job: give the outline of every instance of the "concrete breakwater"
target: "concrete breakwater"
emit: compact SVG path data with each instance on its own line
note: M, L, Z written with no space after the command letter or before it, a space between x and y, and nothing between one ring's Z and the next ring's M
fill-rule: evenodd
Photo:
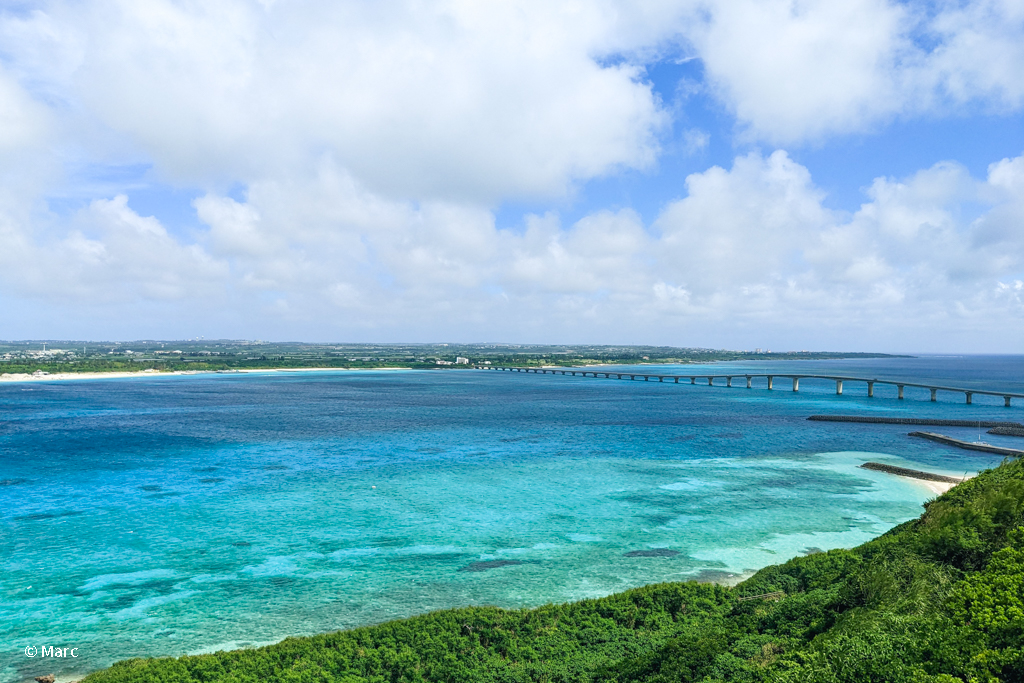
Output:
M874 462L867 462L859 466L865 469L880 471L896 475L924 480L935 481L949 483L961 483L963 479L927 472L905 468Z
M812 415L806 419L813 421L847 422L860 423L935 426L976 427L1006 428L1020 431L1024 436L1024 425L1016 422L1004 421L964 420L918 418L901 418L866 416L836 415Z
M957 439L936 433L916 431L909 433L909 436L919 437L964 449L991 453L1000 455L1018 457L1024 456L1024 450L1013 449L989 445L989 444L969 442Z
M1007 426L1000 426L987 430L987 433L995 435L1009 436L1024 437L1024 427L1005 425Z

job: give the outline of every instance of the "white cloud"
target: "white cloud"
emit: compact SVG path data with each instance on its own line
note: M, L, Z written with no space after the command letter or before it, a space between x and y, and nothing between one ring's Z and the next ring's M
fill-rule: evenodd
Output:
M860 130L882 117L901 111L905 101L894 73L902 56L907 55L907 10L884 0L853 0L845 3L826 0L740 0L708 4L707 20L692 27L691 38L705 64L709 79L721 98L733 106L740 121L750 126L756 136L782 142L821 137L826 132Z
M286 182L267 180L254 184L244 202L212 193L195 202L209 229L196 243L172 235L155 219L137 215L122 196L95 201L80 213L72 229L41 243L21 239L17 264L10 260L1 277L27 295L64 298L87 305L136 301L188 309L190 320L224 308L273 337L273 330L309 330L319 338L558 339L692 343L693 338L735 347L754 334L802 348L807 337L843 347L938 348L960 341L984 346L1023 332L1019 281L1024 278L1024 156L992 163L986 179L975 179L957 164L944 163L902 179L876 178L861 209L849 215L828 210L807 169L779 150L768 156L740 155L729 169L714 167L686 178L684 197L668 204L649 227L632 210L596 211L566 227L555 214L529 217L521 229L498 229L486 207L450 202L409 203L381 198L327 160L311 176Z
M317 181L287 185L261 184L248 205L210 196L204 203L230 206L232 211L207 215L213 237L242 216L262 222L258 230L290 235L289 249L275 252L236 252L238 272L283 293L294 321L330 310L359 311L360 319L345 322L360 329L460 329L471 338L489 338L488 329L553 334L676 334L710 322L722 336L757 322L769 329L863 344L882 337L894 340L916 326L931 331L949 325L1020 325L1007 319L1020 305L1014 283L1024 270L1024 236L1021 232L1024 156L992 164L988 178L975 180L959 165L943 163L904 179L877 178L868 190L868 201L851 216L829 210L808 171L779 150L766 158L754 153L738 157L730 170L717 167L687 177L685 198L669 203L649 228L630 210L594 212L568 227L554 214L529 217L521 230L498 230L489 211L466 205L434 203L420 206L384 201L325 165ZM334 206L334 218L314 225L303 218L308 210L322 204Z
M717 291L726 284L752 285L782 278L799 266L800 244L807 244L833 217L820 205L824 195L814 187L808 170L792 161L784 151L777 151L766 159L755 153L738 158L731 170L715 167L686 179L687 197L668 205L653 226L662 234L660 254L666 268L693 293Z
M956 102L964 102L977 99L988 100L994 110L1019 109L1024 102L1024 5L1016 0L979 0L969 3L952 3L940 5L943 9L928 27L940 41L929 58L929 67L945 93Z
M684 48L703 63L709 90L732 109L749 138L779 144L824 140L830 134L867 131L897 117L946 115L976 105L992 111L1018 111L1024 103L1024 10L1016 0L929 4L876 0L674 0L640 5L612 0L589 3L447 1L427 4L406 0L375 3L125 0L103 3L48 0L30 14L0 16L0 35L12 74L59 110L76 144L104 141L93 153L135 154L153 161L163 177L184 183L247 183L279 171L304 172L326 152L375 193L399 199L435 199L495 203L505 199L560 196L578 182L623 168L648 168L655 160L670 116L643 81L645 63ZM699 132L683 142L698 150L704 143Z
M110 3L46 3L46 11L7 21L5 32L21 37L10 46L26 75L43 90L58 92L104 125L130 139L169 178L188 183L251 181L279 169L304 170L326 151L375 192L400 198L498 201L510 197L548 197L564 194L575 182L625 167L645 168L655 160L658 133L667 120L636 65L601 65L594 59L618 44L618 13L612 3L570 4L499 2L485 5L463 2L302 3L190 2L122 0ZM57 42L81 47L52 65L34 58L41 46Z
M988 111L1018 111L1024 102L1024 7L1014 0L980 0L964 3L902 3L891 0L730 0L704 3L680 30L705 64L708 80L719 97L733 109L748 137L778 143L821 141L830 134L868 131L897 117L944 116L975 104Z
M943 163L907 177L874 179L864 205L848 214L829 210L809 171L783 151L740 153L731 165L691 174L649 226L630 208L592 206L585 217L566 226L556 211L528 217L515 229L498 229L493 208L505 201L571 196L576 185L624 169L652 169L673 115L646 84L643 66L685 47L705 65L701 96L710 92L733 111L747 141L820 142L834 134L869 130L891 119L972 110L1017 111L1024 103L1024 13L1018 2L990 0L924 6L881 0L687 0L655 3L447 2L250 2L246 0L117 0L105 3L49 0L30 13L0 15L0 278L19 296L118 307L131 300L218 322L212 302L256 324L338 338L363 331L366 337L592 339L713 343L753 326L830 341L894 339L917 324L922 330L1018 324L1024 263L1024 156L996 162L982 180L955 163ZM53 168L94 163L152 163L152 177L201 189L193 205L202 227L187 238L130 208L130 190L93 192L82 210L62 219L48 211L42 198L64 190ZM673 147L697 153L724 144L687 122ZM230 334L253 334L242 322Z
M228 274L227 264L213 258L198 245L183 244L168 233L156 218L140 216L127 205L127 196L120 195L108 200L95 200L78 214L75 227L65 234L40 241L32 240L21 226L9 223L7 236L16 247L15 256L4 263L3 276L9 286L24 296L74 305L89 304L114 305L150 301L197 299L209 296L221 298Z

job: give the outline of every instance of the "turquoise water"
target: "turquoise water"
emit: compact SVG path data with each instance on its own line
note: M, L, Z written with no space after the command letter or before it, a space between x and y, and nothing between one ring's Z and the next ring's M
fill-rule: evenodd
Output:
M919 483L856 467L868 459L960 475L993 465L1000 460L909 438L906 427L807 422L814 412L1024 420L1024 407L978 397L972 407L951 395L934 404L908 390L905 402L877 386L874 400L849 382L841 398L827 382L802 381L800 393L472 371L381 371L188 376L0 385L0 682L53 671L71 677L128 657L192 653L247 646L462 605L528 606L600 596L651 582L692 579L734 581L751 571L817 549L855 546L918 514L931 493ZM832 372L1024 390L1024 358L987 357L726 365L732 371ZM29 659L24 646L78 647L75 661ZM978 430L943 428L942 432L974 440ZM1015 441L984 435L991 443Z

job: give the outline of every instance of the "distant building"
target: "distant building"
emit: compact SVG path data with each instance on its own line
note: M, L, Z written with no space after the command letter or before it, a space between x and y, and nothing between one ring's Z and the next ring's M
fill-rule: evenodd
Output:
M470 362L468 358L462 357L457 357L455 363L458 364L469 364Z

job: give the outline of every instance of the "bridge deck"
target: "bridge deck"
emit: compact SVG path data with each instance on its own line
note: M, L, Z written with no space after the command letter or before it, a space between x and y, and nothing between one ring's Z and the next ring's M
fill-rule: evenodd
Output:
M765 378L768 382L768 388L773 389L772 380L776 378L793 380L793 391L798 391L799 380L808 379L822 379L836 382L837 393L842 393L842 382L862 382L868 385L868 395L872 397L874 384L896 386L899 391L899 398L903 399L903 388L908 387L928 389L932 392L931 400L935 400L935 393L941 391L965 394L967 403L971 403L972 395L981 395L1003 397L1005 406L1009 407L1012 398L1024 398L1024 394L1004 391L946 386L899 380L839 375L777 373L744 373L665 375L628 371L497 366L474 366L478 369L578 376L587 376L622 379L627 377L632 380L642 378L646 381L654 379L660 382L669 381L677 383L681 380L690 380L691 384L699 380L707 380L709 385L714 386L714 379L725 380L730 387L732 379L745 378L749 389L753 378Z

